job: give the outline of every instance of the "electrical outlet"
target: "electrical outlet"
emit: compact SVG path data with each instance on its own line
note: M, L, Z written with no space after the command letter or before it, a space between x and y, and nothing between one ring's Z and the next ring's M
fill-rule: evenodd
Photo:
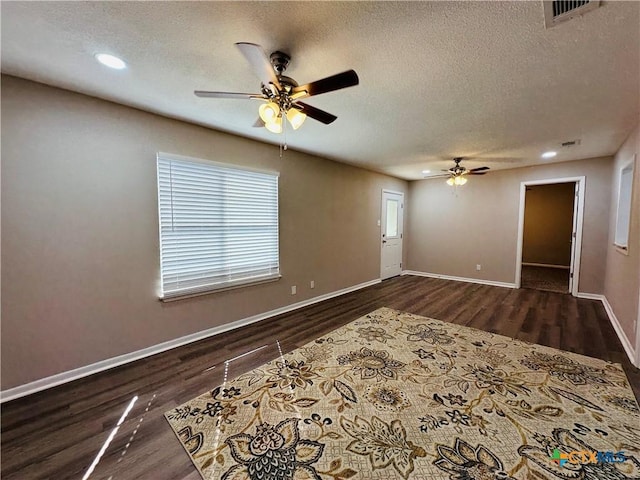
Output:
M311 280L310 283L310 288L313 289L315 288L315 284L314 280Z
M476 270L479 271L481 271L481 264L477 264L476 266Z
M291 293L292 295L296 295L297 291L297 287L294 285L295 286L291 286Z

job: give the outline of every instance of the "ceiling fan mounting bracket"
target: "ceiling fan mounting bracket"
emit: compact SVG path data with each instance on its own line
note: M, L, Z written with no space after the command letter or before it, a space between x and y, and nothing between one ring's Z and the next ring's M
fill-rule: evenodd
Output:
M287 68L289 64L291 57L287 54L283 52L279 51L274 51L270 56L270 60L273 67L276 72L280 77Z

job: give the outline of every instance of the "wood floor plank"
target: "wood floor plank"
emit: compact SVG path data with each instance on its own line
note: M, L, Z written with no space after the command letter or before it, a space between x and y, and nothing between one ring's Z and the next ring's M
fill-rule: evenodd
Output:
M622 363L636 396L640 399L640 371L631 366L600 301L575 298L569 295L525 289L520 290L405 275L376 285L184 346L64 385L4 404L2 408L2 456L1 477L8 480L39 479L81 479L113 430L127 405L135 394L138 399L89 479L104 480L153 479L196 480L200 478L163 416L165 412L223 383L225 378L233 378L300 346L380 307L384 306L607 360ZM225 366L225 360L237 357Z

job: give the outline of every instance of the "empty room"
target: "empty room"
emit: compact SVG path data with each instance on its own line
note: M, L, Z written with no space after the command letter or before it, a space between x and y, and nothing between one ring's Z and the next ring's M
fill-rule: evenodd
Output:
M1 1L1 233L1 470L2 479L152 480L433 480L622 480L640 477L640 1L531 1L67 2Z

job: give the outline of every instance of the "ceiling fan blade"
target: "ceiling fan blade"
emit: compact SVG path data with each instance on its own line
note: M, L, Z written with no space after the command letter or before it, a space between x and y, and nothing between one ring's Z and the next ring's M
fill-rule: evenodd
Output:
M439 178L444 178L451 177L450 175L444 174L438 174L436 175L427 175L423 177L424 179Z
M250 63L259 79L261 80L262 84L266 86L271 82L279 91L282 88L278 80L274 69L268 57L262 47L256 44L244 42L238 42L236 45L247 60Z
M325 124L329 124L336 120L338 116L336 116L312 106L301 102L296 102L292 107L299 110L303 113L312 118L320 122Z
M264 98L264 96L260 94L241 93L229 92L202 91L201 91L196 90L194 93L196 96L206 98L222 98L243 99L260 98Z
M358 76L354 70L350 70L307 84L292 88L292 95L301 94L296 98L302 98L321 94L357 85L359 84L359 80Z
M484 166L483 167L479 167L475 168L469 170L471 173L476 172L488 170L490 169L490 167Z
M470 171L466 173L469 173L467 174L474 175L484 175L489 172L481 171L483 172L476 172Z

